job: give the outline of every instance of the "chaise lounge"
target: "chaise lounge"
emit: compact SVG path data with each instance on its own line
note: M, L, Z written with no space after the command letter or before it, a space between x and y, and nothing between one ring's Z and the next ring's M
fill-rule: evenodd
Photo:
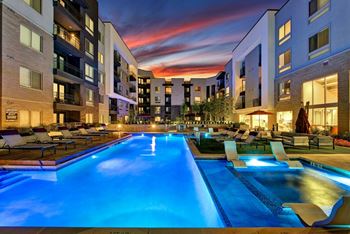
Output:
M342 197L337 201L333 207L329 216L327 216L321 208L313 204L305 203L284 203L282 207L287 207L292 209L301 221L308 226L315 227L349 227L350 223L350 195Z
M277 161L283 162L287 164L289 168L294 169L302 169L304 168L302 164L298 161L291 161L285 151L282 143L280 142L270 142L270 145L273 155Z
M239 160L239 157L237 151L237 146L235 141L225 141L224 144L227 161L231 161L235 169L236 168L247 168L247 166L245 162L241 160Z
M86 145L88 142L92 143L93 139L91 136L77 136L72 134L68 129L69 128L64 127L60 127L57 129L61 132L64 139L68 139L81 140L85 140Z
M9 153L13 150L40 150L41 152L41 157L43 157L46 150L53 150L53 153L56 154L56 150L57 144L29 144L21 137L17 130L1 130L0 134L6 143L1 147L7 149L8 149Z
M32 129L36 138L37 143L44 144L54 144L63 145L65 150L67 150L69 145L72 145L74 149L76 146L75 141L67 139L54 139L50 137L46 129L44 128L35 128L33 129Z

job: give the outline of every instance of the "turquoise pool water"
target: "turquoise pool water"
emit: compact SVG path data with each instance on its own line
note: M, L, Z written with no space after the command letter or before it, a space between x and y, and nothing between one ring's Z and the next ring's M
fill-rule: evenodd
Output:
M31 172L32 179L0 193L0 226L34 226L77 227L220 227L224 226L221 218L207 188L182 136L158 135L136 135L130 139L126 141L55 172Z
M232 227L303 227L296 215L289 209L283 208L282 204L287 202L306 203L312 203L318 205L327 213L329 213L334 203L343 195L350 195L350 178L331 171L320 169L305 165L305 169L301 170L295 170L287 168L285 164L277 162L274 160L264 160L253 158L247 160L248 169L242 169L234 170L231 163L229 163L224 160L198 160L197 163L204 177L212 190L218 204L224 212L226 218Z

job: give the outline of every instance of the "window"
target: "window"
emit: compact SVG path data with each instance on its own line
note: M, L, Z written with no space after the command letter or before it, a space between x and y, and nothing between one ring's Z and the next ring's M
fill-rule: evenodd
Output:
M290 39L291 35L291 20L289 20L279 28L279 45L281 45L285 42Z
M98 52L98 61L102 64L104 64L104 55L102 53Z
M42 115L40 111L36 111L20 110L19 113L19 126L22 127L37 127L41 125L42 123L42 119L41 117Z
M186 97L185 100L186 103L190 103L190 98L188 97Z
M337 103L338 101L338 78L337 74L335 74L327 77L307 82L303 83L303 101L305 105L308 101L311 105L317 105L326 104Z
M160 122L161 120L160 116L156 116L158 117L155 117L155 122Z
M20 84L21 86L30 88L42 90L42 74L37 72L32 71L24 67L20 67Z
M94 23L92 19L86 14L85 15L85 28L92 36L94 33Z
M165 110L166 113L171 113L171 108L170 107L166 107Z
M338 108L336 107L331 107L327 108L314 108L309 110L309 121L312 126L313 127L320 130L327 130L331 129L329 128L338 125Z
M200 86L196 86L195 89L196 92L200 92L201 91L201 87Z
M159 96L155 96L155 103L160 103L161 101L160 97Z
M93 90L89 89L87 89L86 94L87 95L86 98L86 104L90 106L93 106L94 104L94 94Z
M195 103L199 104L201 101L201 97L195 97Z
M161 107L157 106L156 108L155 106L155 114L160 114L161 112Z
M19 126L22 127L29 127L30 125L30 115L29 111L25 110L20 110L19 113Z
M309 3L309 22L312 22L324 14L329 10L329 0L310 0Z
M289 100L290 98L290 87L291 81L289 80L284 82L283 82L279 84L279 98L280 102L282 100Z
M86 113L85 116L86 123L92 124L93 122L93 114L91 113Z
M85 79L91 82L94 82L94 68L88 64L85 64Z
M99 83L101 84L105 84L105 74L102 72L100 72L99 75Z
M160 92L160 87L156 86L155 88L155 92L158 93Z
M165 100L166 103L170 103L171 102L171 98L170 97L166 97Z
M291 132L293 129L293 112L291 111L287 111L283 112L277 112L277 119L278 127L278 131L287 132Z
M99 43L100 41L103 45L104 43L104 36L103 32L99 31L98 33L98 37Z
M85 52L87 56L88 54L88 56L93 58L94 54L94 46L89 40L85 38Z
M170 87L166 87L165 90L165 94L171 94L172 92L172 88Z
M36 11L41 14L42 8L42 1L40 0L25 0L23 1Z
M33 49L37 51L42 52L42 37L36 33L32 31L26 27L22 25L20 25L20 42L24 45Z
M39 111L31 111L30 113L30 117L31 127L36 127L40 126L42 122L41 119L41 112Z
M292 51L288 50L287 51L279 55L279 73L285 72L286 71L290 69L291 69L291 52Z
M309 38L309 59L311 59L323 54L329 51L329 28L327 28Z

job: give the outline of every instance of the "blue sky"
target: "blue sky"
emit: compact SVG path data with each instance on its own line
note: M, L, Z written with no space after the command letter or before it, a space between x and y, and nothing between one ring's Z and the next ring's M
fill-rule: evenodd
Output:
M139 63L141 68L153 71L157 77L184 77L197 78L213 76L222 69L230 57L231 52L234 47L243 37L266 10L280 8L287 0L169 0L99 0L100 14L103 20L111 21L116 27L126 43L132 51Z

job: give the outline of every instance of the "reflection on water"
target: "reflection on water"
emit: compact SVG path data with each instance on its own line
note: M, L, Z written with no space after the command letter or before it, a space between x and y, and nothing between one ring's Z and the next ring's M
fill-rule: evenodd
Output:
M253 173L254 179L264 186L283 202L298 202L312 203L322 207L327 207L331 206L343 195L350 193L350 187L339 184L329 178L322 176L317 170L306 169L301 171L287 172L257 172Z

